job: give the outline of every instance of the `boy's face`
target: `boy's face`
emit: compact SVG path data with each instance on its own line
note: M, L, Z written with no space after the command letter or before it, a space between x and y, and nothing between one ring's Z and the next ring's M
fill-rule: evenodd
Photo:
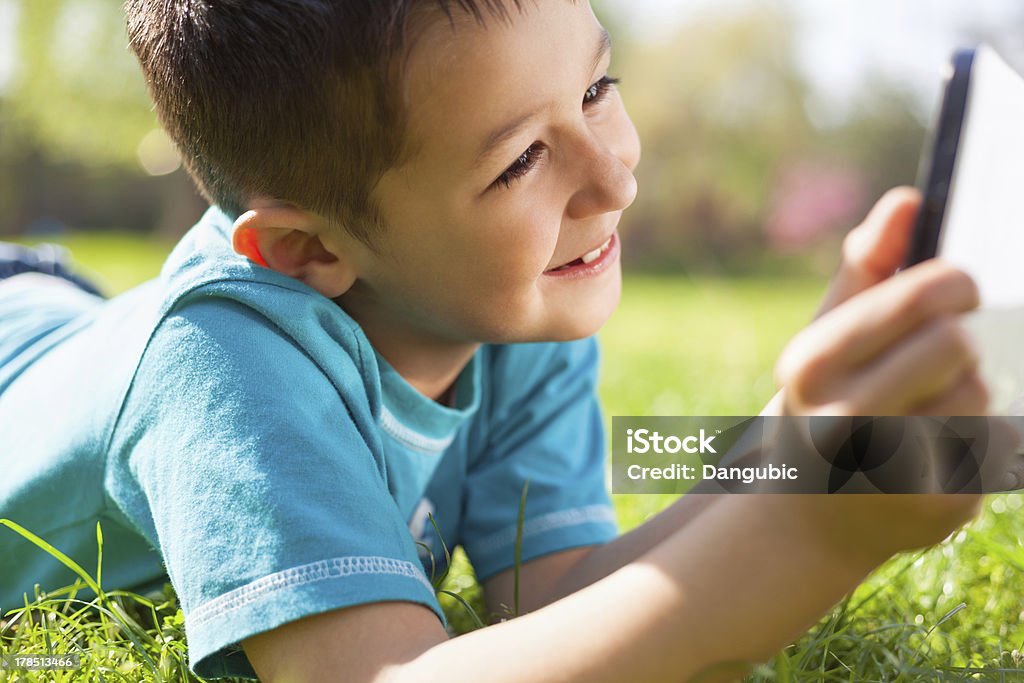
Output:
M411 152L406 163L387 172L374 191L387 227L377 240L377 254L362 250L356 255L359 281L340 301L366 328L457 342L509 342L574 339L596 332L618 304L621 278L616 228L622 212L635 198L636 183L632 174L640 155L638 136L614 87L604 83L610 61L606 35L585 0L544 0L524 4L523 14L511 8L509 24L490 18L484 28L461 16L454 32L445 19L431 22L410 47L403 90L409 118L407 141Z

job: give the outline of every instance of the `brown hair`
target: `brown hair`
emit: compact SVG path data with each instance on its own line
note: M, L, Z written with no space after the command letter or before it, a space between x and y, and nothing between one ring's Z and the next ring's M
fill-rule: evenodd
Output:
M382 174L402 158L405 113L396 95L402 60L395 59L406 44L407 21L416 0L125 0L129 43L140 63L161 122L182 153L185 165L206 198L233 215L241 213L249 197L270 196L325 215L368 244L381 222L369 195ZM453 21L452 8L482 23L484 12L507 21L507 3L521 10L521 0L432 0L431 5Z

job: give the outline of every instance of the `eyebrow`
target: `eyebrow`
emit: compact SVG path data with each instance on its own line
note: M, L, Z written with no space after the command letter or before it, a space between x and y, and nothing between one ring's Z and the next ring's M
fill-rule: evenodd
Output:
M535 110L517 118L488 135L485 141L481 146L476 158L471 168L475 170L480 168L489 158L494 153L495 149L514 137L538 114L540 110ZM611 39L607 29L602 27L598 40L598 44L591 71L592 73L604 57L611 49Z

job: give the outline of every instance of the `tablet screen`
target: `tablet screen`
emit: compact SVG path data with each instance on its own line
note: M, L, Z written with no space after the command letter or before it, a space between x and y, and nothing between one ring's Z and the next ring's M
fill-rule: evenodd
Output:
M964 317L964 323L980 347L982 374L991 392L991 413L1024 416L1024 80L988 46L977 49L971 67L964 117L937 249L939 256L970 274L979 287L981 302L979 310Z
M989 47L980 47L975 55L968 86L968 97L938 251L942 258L960 267L974 278L979 287L983 309L1024 306L1024 80Z

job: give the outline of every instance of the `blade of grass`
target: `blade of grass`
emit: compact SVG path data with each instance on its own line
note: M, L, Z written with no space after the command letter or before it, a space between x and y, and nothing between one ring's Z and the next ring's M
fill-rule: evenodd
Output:
M428 514L428 519L434 529L441 544L445 559L445 570L439 579L437 585L441 585L448 576L451 566L451 554L437 525L432 514Z
M431 548L426 543L419 541L415 541L415 545L424 549L424 551L429 555L431 569L430 572L430 582L434 589L438 590L439 582L435 580L436 568L435 558Z
M484 628L485 625L477 614L475 609L459 594L449 590L442 589L438 592L448 595L457 601L467 611L477 628Z
M520 574L522 551L522 540L526 501L529 483L529 480L525 480L521 495L521 499L518 512L514 554L514 589L513 604L514 616L519 616L520 612Z
M103 540L101 526L99 521L97 521L96 527L97 549L97 559L96 580L97 586L102 586L102 569L103 547Z
M0 524L9 528L52 556L80 577L98 595L103 595L99 585L79 564L47 542L11 520L0 518Z

